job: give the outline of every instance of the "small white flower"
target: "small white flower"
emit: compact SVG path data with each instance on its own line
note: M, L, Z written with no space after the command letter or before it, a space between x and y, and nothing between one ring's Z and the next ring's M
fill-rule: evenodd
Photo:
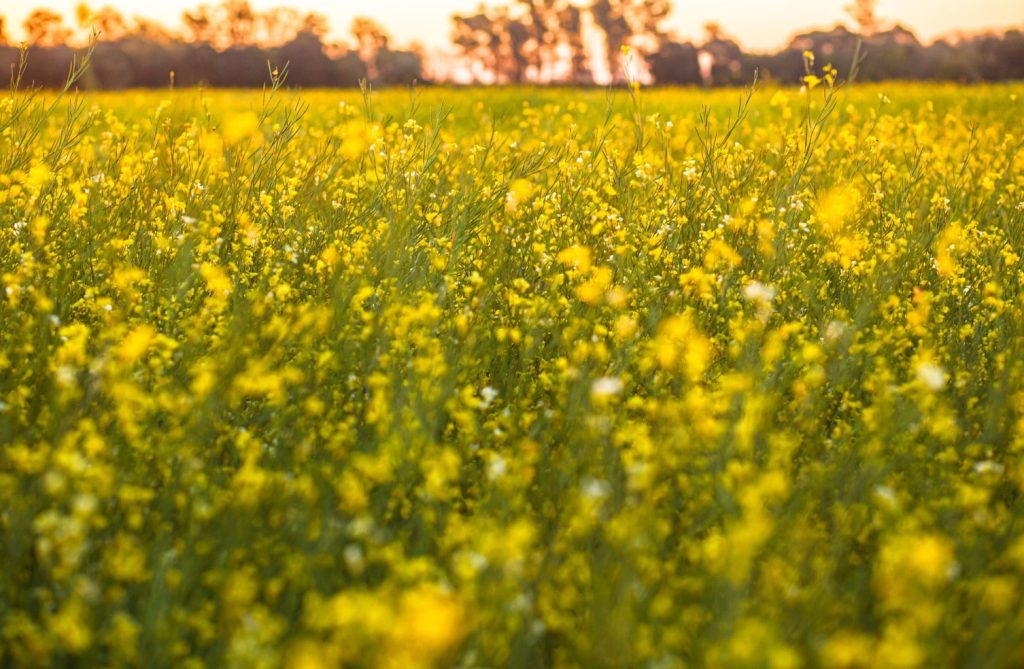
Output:
M992 460L983 460L975 463L973 467L975 473L981 474L992 473L1001 474L1005 468L1002 464Z
M890 505L894 505L897 501L896 494L893 489L886 485L877 485L874 489L874 493L876 497Z
M76 515L83 516L89 516L98 508L99 502L96 496L89 493L79 493L72 499L72 509Z
M581 491L584 497L593 500L601 499L609 495L611 491L608 483L604 481L592 478L587 478L581 487Z
M486 386L480 390L481 399L480 406L482 408L488 408L499 395L499 391L491 386Z
M364 564L364 556L362 548L356 544L350 544L343 549L343 558L349 567L358 569Z
M73 367L66 365L61 365L56 371L56 380L59 385L64 386L70 386L74 384L76 379L76 372Z
M828 342L833 342L841 337L846 332L847 328L846 324L836 320L832 320L827 326L824 333L824 339Z
M935 391L942 390L946 384L946 371L940 366L930 362L926 362L918 365L916 369L916 375L918 380L930 390Z
M489 464L488 475L489 480L495 480L503 476L507 470L507 464L504 458L499 455L494 457Z
M776 297L776 290L772 287L766 285L758 281L753 281L746 285L743 291L744 299L751 302L769 303Z
M605 399L617 395L623 391L623 384L620 378L614 377L602 377L597 379L592 383L591 390L592 397L596 399Z
M478 552L473 551L468 553L467 560L472 567L478 572L484 570L488 565L488 561L486 557Z

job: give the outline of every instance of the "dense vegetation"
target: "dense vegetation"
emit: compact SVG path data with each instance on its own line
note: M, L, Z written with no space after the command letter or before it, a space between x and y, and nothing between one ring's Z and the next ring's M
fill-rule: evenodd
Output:
M1024 663L1024 528L1018 522L1024 474L1024 234L1024 88L899 84L833 89L831 71L816 71L802 89L715 92L433 89L416 94L177 92L5 96L0 102L0 660L3 666L277 667L1009 667Z

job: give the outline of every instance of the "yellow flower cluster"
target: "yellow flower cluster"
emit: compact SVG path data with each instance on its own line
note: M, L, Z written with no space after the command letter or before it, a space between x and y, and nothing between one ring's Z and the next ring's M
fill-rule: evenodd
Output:
M815 75L811 53L805 89L757 91L735 111L741 92L453 90L372 94L271 90L264 94L132 92L69 97L23 92L7 95L0 115L0 666L420 669L447 667L857 667L1020 666L1024 661L1024 525L1017 520L1024 479L1024 90L1019 85L968 88L908 85L838 87L831 67Z

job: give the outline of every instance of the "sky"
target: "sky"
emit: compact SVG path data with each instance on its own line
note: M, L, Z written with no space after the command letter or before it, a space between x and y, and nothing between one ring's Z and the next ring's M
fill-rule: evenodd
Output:
M699 39L703 32L701 26L710 21L717 21L727 34L735 38L750 50L771 50L783 46L793 34L808 28L829 27L840 21L849 21L844 8L851 0L792 0L769 2L758 0L722 0L699 3L677 0L672 14L664 26L685 39ZM369 3L346 0L250 0L257 9L286 5L304 11L315 11L327 17L334 36L343 38L354 16L369 16L386 27L400 46L414 41L435 49L448 47L452 13L470 12L480 5L480 0L375 0ZM1024 27L1024 0L879 0L877 14L882 20L905 24L925 41L956 31L972 32L989 28ZM91 6L111 5L129 16L139 15L175 28L179 26L182 11L203 3L216 4L215 0L92 0ZM72 23L77 0L0 0L0 15L5 15L8 35L17 40L21 33L19 26L32 9L43 4L61 13Z

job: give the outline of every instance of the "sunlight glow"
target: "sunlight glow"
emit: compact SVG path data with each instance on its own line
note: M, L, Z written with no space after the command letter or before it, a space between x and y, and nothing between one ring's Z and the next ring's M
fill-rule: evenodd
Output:
M785 3L766 3L755 0L729 0L715 3L677 3L665 26L685 39L700 40L705 23L717 21L725 32L753 51L779 48L794 34L810 28L830 27L839 22L851 23L844 9L849 0L791 0ZM327 17L331 28L330 39L348 40L348 28L355 16L369 16L388 28L398 44L419 43L431 49L446 49L450 46L451 14L472 12L480 5L480 0L378 0L371 4L322 0L252 0L253 7L263 10L282 5L305 11L315 11ZM948 34L1024 25L1024 4L1019 0L978 0L969 4L953 0L880 0L877 13L883 21L908 26L924 41ZM174 28L179 26L182 12L198 5L201 1L100 0L89 4L93 6L109 5L129 16L141 16ZM0 15L5 16L8 34L16 40L21 36L21 23L36 6L48 6L72 22L77 0L0 0Z

